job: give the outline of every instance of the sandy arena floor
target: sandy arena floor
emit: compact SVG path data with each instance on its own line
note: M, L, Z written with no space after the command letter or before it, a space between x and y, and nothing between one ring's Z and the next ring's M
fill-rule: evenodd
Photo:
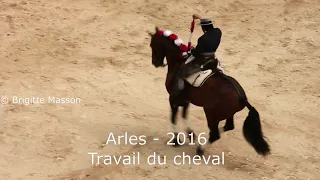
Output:
M150 0L46 0L0 0L0 96L8 98L9 102L0 106L0 180L7 180L198 180L270 180L320 180L320 62L320 2L316 0L228 0L210 1L166 0L162 1ZM189 36L189 27L194 13L214 19L223 33L222 41L217 53L227 74L236 78L246 91L251 103L258 109L262 119L263 130L272 148L272 154L266 159L258 156L242 135L243 121L249 111L244 110L236 115L235 130L223 134L220 140L211 146L206 155L225 154L225 165L187 165L179 166L172 163L173 156L185 152L191 155L195 154L195 147L184 146L177 148L169 147L165 144L169 139L167 132L171 131L168 96L164 86L166 68L156 69L151 64L150 38L146 31L153 31L155 25L172 31L180 36L186 42ZM154 152L169 158L167 164L153 166L143 162L139 165L131 165L91 166L91 157L87 152L97 152L101 155L125 155L140 152L143 159ZM126 132L131 135L147 135L147 144L141 146L119 145L100 146L106 140L110 132L120 135ZM38 104L14 103L13 96L22 97L79 97L82 102L74 104L64 104L50 103ZM209 132L202 108L192 106L190 110L190 120L196 132ZM201 29L197 25L193 39L193 44L201 34ZM151 141L156 136L160 141Z

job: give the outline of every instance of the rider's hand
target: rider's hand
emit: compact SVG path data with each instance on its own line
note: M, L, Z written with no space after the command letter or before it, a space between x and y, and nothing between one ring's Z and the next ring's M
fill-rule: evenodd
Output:
M193 15L193 19L200 19L201 17L199 15L195 14Z

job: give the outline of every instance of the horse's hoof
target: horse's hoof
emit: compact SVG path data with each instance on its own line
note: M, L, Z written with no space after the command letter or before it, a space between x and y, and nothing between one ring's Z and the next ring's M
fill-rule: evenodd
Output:
M188 135L192 134L193 137L189 136L188 137L189 141L192 142L195 138L196 140L196 136L193 130L188 130L186 131Z
M176 137L173 141L174 145L172 146L177 147L182 146L178 143L178 139Z
M196 151L197 155L201 156L204 155L204 150L202 150L200 146L198 146Z

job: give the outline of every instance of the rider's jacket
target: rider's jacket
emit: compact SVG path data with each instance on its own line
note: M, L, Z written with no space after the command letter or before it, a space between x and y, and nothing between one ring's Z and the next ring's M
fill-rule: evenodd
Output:
M215 53L220 43L222 34L221 30L218 28L213 28L203 34L198 40L197 47L191 50L191 54L196 57L200 57L203 53Z

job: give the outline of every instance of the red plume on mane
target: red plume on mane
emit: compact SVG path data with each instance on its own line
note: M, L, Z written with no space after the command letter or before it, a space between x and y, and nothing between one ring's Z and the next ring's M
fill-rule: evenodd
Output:
M162 36L164 32L165 31L159 30L157 31L157 35Z
M160 30L158 29L156 34L159 36L163 36L168 38L176 44L174 45L177 45L180 49L181 50L180 55L182 57L186 57L188 54L188 50L189 50L187 45L183 44L183 42L177 35L172 33L171 31L167 30Z

